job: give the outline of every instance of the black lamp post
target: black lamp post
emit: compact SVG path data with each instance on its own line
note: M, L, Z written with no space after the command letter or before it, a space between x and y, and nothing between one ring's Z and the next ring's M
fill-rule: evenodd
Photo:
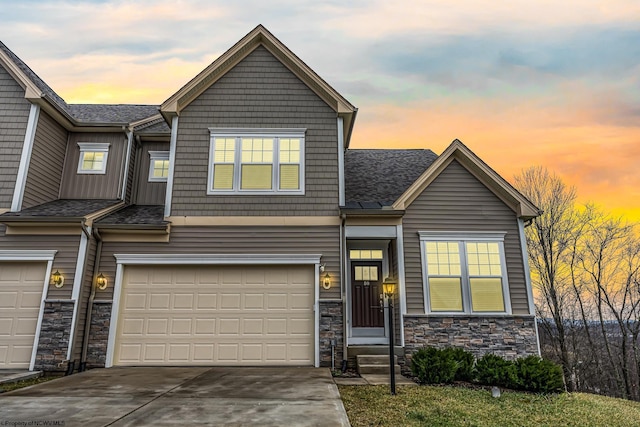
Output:
M388 314L389 322L388 321L389 329L389 357L390 379L390 387L391 395L396 395L395 374L395 363L394 340L394 324L393 319L394 315L393 310L393 297L396 284L394 280L387 278L383 283L383 294L387 297L389 310Z

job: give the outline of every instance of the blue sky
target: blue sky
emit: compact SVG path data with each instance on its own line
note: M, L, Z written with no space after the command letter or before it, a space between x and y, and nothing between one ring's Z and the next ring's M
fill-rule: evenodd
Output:
M0 17L0 39L27 63L68 102L160 103L258 24L263 25L360 109L351 146L395 148L421 147L440 152L457 137L508 179L524 167L543 164L577 187L581 201L592 200L617 213L640 219L640 71L640 2L619 0L511 1L507 2L438 0L407 1L235 1L43 1L3 1Z

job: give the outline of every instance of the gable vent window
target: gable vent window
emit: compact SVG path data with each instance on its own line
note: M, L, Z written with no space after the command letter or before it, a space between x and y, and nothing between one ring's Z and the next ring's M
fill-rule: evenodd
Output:
M448 234L420 232L421 252L423 264L426 312L461 313L507 313L511 312L504 251L504 233L488 233Z
M80 151L79 161L77 173L80 174L105 174L110 143L78 143Z
M149 151L150 160L150 164L148 182L166 182L168 177L169 165L169 151Z
M207 194L213 195L230 193L251 195L268 194L279 194L304 195L304 159L305 129L227 129L211 128L209 176Z

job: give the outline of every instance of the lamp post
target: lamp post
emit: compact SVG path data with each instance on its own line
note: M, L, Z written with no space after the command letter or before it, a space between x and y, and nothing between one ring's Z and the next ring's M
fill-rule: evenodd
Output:
M393 297L396 285L395 281L389 278L386 278L383 283L383 293L387 299L389 312L388 311L389 341L389 358L390 380L390 387L391 395L396 395L395 374L395 363L394 340L394 326L393 319L394 315L393 310Z

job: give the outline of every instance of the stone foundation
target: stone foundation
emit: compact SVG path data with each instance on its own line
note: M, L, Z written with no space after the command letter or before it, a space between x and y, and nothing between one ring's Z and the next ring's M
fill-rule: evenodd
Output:
M320 366L327 367L331 367L331 340L335 340L334 356L335 368L339 370L343 355L344 326L343 303L339 300L331 301L319 301L320 311L319 339L320 353Z
M112 305L112 301L93 301L92 316L90 327L86 359L87 364L87 368L105 367L110 324Z
M74 301L51 301L45 301L44 310L34 368L35 370L52 371L66 371L67 367L67 354L70 337L71 325L73 317Z
M439 348L454 347L462 348L473 353L476 357L480 357L487 353L492 353L510 359L538 354L538 347L535 324L535 318L531 316L503 316L499 317L479 316L414 316L406 315L404 321L406 364L410 365L410 356L421 348L427 346Z

